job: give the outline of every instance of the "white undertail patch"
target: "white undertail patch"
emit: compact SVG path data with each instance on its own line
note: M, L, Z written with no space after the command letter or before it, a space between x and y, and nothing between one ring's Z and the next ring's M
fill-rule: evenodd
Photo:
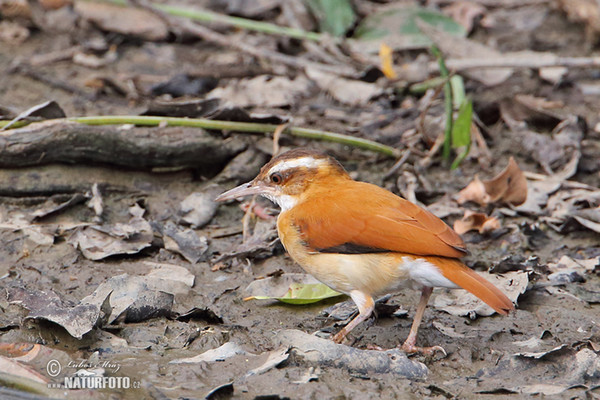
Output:
M408 273L411 279L421 285L431 287L457 288L460 287L445 277L443 275L439 268L433 264L421 258L413 259L410 257L402 257L403 263L401 268L405 269Z

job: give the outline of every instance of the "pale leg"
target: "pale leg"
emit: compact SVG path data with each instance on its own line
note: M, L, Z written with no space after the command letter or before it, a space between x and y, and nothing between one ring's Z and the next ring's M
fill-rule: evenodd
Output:
M421 353L431 355L435 353L435 351L439 351L446 355L445 351L441 346L425 347L417 347L416 342L418 330L421 322L429 299L432 293L433 288L429 287L423 287L421 297L413 321L409 335L404 343L400 348L403 351L407 353Z
M357 305L359 310L359 314L347 325L342 329L335 335L333 337L333 341L336 343L341 343L349 332L353 329L359 324L369 318L372 313L374 309L374 302L372 297L366 294L359 291L352 291L350 295L352 299Z

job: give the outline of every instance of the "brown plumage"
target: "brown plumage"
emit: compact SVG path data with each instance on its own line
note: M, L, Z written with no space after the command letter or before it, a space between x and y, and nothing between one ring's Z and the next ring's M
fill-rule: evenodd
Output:
M465 255L467 251L461 238L446 224L428 211L378 186L352 180L340 164L332 158L311 150L300 149L287 152L274 158L264 166L254 180L222 194L216 200L225 200L252 194L261 194L279 204L282 210L278 218L278 231L281 241L291 257L307 271L335 290L348 294L357 303L360 314L333 338L340 343L350 331L372 313L374 305L373 296L398 290L407 285L422 288L422 295L409 336L402 346L406 352L444 350L438 347L420 348L415 345L418 327L433 287L462 287L475 295L499 313L505 315L514 308L513 304L500 290L463 264L458 258Z

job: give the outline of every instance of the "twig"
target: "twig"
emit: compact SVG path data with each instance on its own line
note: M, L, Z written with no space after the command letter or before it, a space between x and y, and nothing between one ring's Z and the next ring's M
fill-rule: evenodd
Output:
M304 39L314 41L320 41L323 35L313 32L309 32L296 28L284 27L270 23L252 20L244 18L225 15L197 8L192 8L156 3L148 3L149 6L169 15L177 17L182 17L197 21L218 23L259 32L289 37L299 39ZM127 0L107 0L111 3L126 6Z
M196 118L159 117L155 116L90 116L86 117L71 117L64 120L89 125L108 125L129 124L147 126L181 126L196 127L211 130L226 130L251 133L270 133L275 131L278 125L247 122L237 122ZM397 158L401 155L400 151L392 147L370 140L337 133L313 129L297 127L290 127L283 132L296 137L321 140L339 143L376 152ZM0 128L6 125L9 121L0 121Z
M238 40L234 40L227 36L216 32L208 28L193 23L190 21L184 20L177 24L187 32L203 39L225 47L233 48L259 58L265 58L277 63L280 63L296 69L315 68L338 75L352 76L356 73L355 69L340 65L330 65L301 59L272 51L259 48Z
M600 67L600 57L562 57L549 53L522 52L524 53L508 53L498 57L447 59L445 62L448 69L456 71L461 71L470 69L493 68L534 68L557 67L582 68ZM428 63L428 69L430 73L439 72L440 68L437 61Z
M275 156L279 154L280 150L279 140L282 133L288 128L289 124L287 122L286 124L282 124L278 126L277 127L273 133L273 156Z
M384 176L383 178L386 179L388 178L398 170L407 160L410 157L411 153L411 149L407 149L409 150L405 151L401 158L396 162Z
M82 90L77 87L56 79L31 68L26 65L22 64L14 67L10 72L13 73L19 73L32 79L36 80L45 84L82 97L88 100L96 100L94 95L92 95Z
M437 57L441 76L447 80L444 84L444 100L446 119L443 148L443 157L446 161L450 158L451 144L451 138L453 123L453 109L452 90L449 77L449 73L442 55L440 51L435 46L432 49L433 54Z

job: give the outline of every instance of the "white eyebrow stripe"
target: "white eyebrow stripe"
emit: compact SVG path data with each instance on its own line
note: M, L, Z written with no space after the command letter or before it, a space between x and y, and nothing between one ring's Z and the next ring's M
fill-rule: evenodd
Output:
M299 157L301 158L292 159L283 161L273 166L269 171L269 175L276 172L279 172L293 168L304 167L311 169L317 168L321 165L327 161L324 159L316 159L312 157Z

